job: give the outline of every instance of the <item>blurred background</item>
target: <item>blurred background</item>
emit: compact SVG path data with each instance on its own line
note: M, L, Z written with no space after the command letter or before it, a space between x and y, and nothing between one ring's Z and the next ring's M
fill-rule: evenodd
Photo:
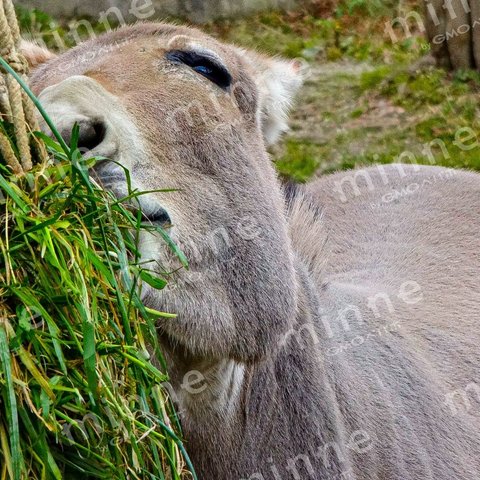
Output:
M475 64L475 49L480 50L480 40L476 46L475 30L480 37L480 18L477 26L472 12L455 14L442 9L439 1L415 0L247 0L234 2L225 0L62 0L20 0L16 2L23 35L56 50L68 48L85 39L124 23L159 19L198 24L205 30L220 39L269 54L304 60L307 66L307 78L291 114L291 130L271 152L281 175L301 182L327 172L368 164L400 161L460 167L480 170L478 96L480 89L480 74ZM439 15L448 15L457 21L454 26Z

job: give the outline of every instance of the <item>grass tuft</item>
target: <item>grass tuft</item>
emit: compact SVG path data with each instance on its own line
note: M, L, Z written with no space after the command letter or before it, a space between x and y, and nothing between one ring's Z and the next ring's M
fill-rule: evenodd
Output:
M179 436L180 428L175 412L162 384L167 381L164 362L156 340L155 323L160 318L175 315L147 309L139 299L142 281L160 290L168 284L168 278L160 278L141 263L136 240L141 230L153 228L141 225L141 215L125 208L119 200L96 184L88 174L96 160L84 160L77 148L78 128L73 129L71 145L65 144L52 125L56 141L37 133L45 142L51 159L20 177L14 176L0 159L0 479L20 480L89 478L94 479L170 479L197 478ZM185 265L185 260L164 230L159 234ZM0 129L11 133L11 126L0 118ZM130 190L129 197L140 194Z

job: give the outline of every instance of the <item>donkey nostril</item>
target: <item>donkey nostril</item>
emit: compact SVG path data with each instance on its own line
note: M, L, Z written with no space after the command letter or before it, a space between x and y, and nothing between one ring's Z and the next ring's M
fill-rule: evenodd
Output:
M77 123L79 130L77 148L81 151L85 152L93 149L102 143L105 138L106 132L106 127L102 122L98 121L81 120ZM71 144L72 131L71 129L62 130L62 136L67 143Z
M78 142L78 148L81 150L92 150L103 142L105 138L106 130L104 123L99 122L89 124L85 123L79 125L80 128Z

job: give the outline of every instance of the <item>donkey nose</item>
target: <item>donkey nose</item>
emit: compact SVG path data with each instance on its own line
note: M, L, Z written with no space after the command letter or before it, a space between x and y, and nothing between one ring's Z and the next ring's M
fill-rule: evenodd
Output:
M91 119L83 119L75 122L74 125L77 125L79 130L77 145L80 151L84 152L92 150L100 145L105 138L106 132L106 127L103 121ZM70 145L72 139L73 125L70 127L64 127L61 132L61 134L66 143Z
M112 106L113 97L95 80L89 77L81 75L75 75L67 78L56 84L47 87L40 93L38 98L58 131L68 145L72 146L72 133L76 124L78 128L77 146L82 153L109 158L117 152L121 138L120 128L114 126L116 117L115 110ZM50 133L46 123L40 118L40 125L46 133Z

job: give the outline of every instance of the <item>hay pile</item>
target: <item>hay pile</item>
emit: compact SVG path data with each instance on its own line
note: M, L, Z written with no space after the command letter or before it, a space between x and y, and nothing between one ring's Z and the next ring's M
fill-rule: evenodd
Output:
M172 316L144 308L138 297L139 284L143 281L162 289L167 281L143 269L136 247L138 233L143 227L140 215L131 213L116 198L100 189L87 174L93 161L84 162L76 147L78 129L74 129L71 144L66 145L52 124L57 141L40 134L34 116L34 107L25 89L20 87L26 76L25 62L17 50L19 37L11 0L3 0L0 6L0 43L2 71L0 81L0 431L0 479L171 479L195 478L182 444L175 433L179 431L178 421L161 385L166 379L165 373L152 365L151 354L163 362L155 338L155 323L160 316Z

